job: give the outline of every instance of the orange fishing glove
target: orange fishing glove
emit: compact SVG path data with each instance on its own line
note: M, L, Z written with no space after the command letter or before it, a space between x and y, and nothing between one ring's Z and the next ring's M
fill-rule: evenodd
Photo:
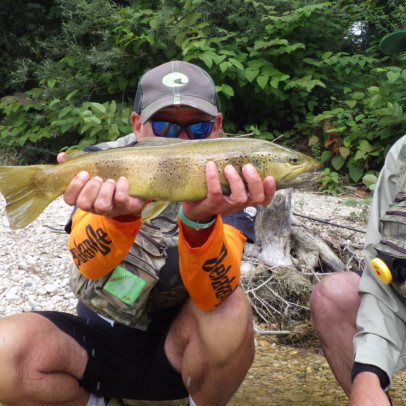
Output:
M131 247L140 228L141 224L140 218L136 218L132 221L124 222L98 215L90 213L77 209L73 215L72 220L72 231L68 239L68 246L74 262L77 267L84 276L89 279L97 279L102 277L111 271L124 259Z
M243 247L246 238L241 232L231 226L223 224L221 217L218 216L217 220L211 233L207 241L200 247L191 247L186 241L183 232L183 224L179 219L179 263L181 276L184 284L193 301L203 310L210 310L214 308L218 305L237 288L240 280L240 270Z

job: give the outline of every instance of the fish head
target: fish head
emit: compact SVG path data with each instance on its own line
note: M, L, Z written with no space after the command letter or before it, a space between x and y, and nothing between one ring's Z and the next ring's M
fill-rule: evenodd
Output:
M261 159L262 163L263 171L264 176L271 175L275 178L277 189L280 189L294 187L301 187L318 181L321 175L315 171L320 167L320 163L315 159L309 156L282 146L270 143L269 147L267 151L258 152L258 157L262 155Z

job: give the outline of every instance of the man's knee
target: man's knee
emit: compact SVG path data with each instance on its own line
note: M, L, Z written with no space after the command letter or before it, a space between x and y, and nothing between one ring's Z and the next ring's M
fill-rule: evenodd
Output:
M359 285L360 278L355 272L339 272L324 277L313 289L310 299L310 307L313 320L316 324L322 317L330 318L332 313L339 313L356 312L359 305L358 285Z
M0 322L0 399L4 399L8 397L8 393L21 390L20 386L22 375L27 373L30 366L26 365L26 360L35 346L35 340L36 338L35 331L30 330L29 315L15 315L3 318ZM24 324L23 317L29 322Z
M230 358L240 354L244 354L245 359L251 363L254 356L254 344L253 335L252 312L251 307L245 294L240 287L235 292L224 300L219 306L212 310L208 311L204 311L198 308L193 302L189 302L185 307L171 329L166 347L185 348L181 343L187 343L187 347L195 347L200 349L210 359L210 363L220 365L229 362ZM170 353L175 353L171 349Z
M247 360L253 360L255 350L254 343L252 316L252 310L249 302L243 290L239 288L234 294L228 297L217 309L213 310L215 316L210 325L211 334L206 330L202 330L204 339L214 348L212 348L217 354L217 362L229 362L227 361L241 351L245 353Z

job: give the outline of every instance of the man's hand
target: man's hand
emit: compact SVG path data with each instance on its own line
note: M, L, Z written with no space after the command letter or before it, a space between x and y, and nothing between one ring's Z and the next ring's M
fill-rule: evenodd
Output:
M200 201L188 202L183 202L183 210L186 216L192 220L196 221L207 218L215 214L226 215L238 211L250 206L260 205L267 206L271 201L275 193L276 188L274 178L270 176L262 180L254 166L250 164L245 165L242 169L242 173L248 188L245 187L244 181L233 166L227 165L223 171L230 185L231 193L228 197L224 195L221 186L217 169L214 162L208 162L206 166L206 177L208 192L206 199Z
M380 385L379 379L377 375L371 372L361 372L356 376L352 385L351 395L350 402L350 406L390 406L390 402L386 394L382 389Z
M117 182L113 179L109 179L105 181L99 177L90 178L88 172L82 171L75 176L66 189L64 193L64 201L71 206L75 205L85 211L101 215L112 218L114 217L132 215L139 216L143 208L147 204L146 200L131 197L128 192L129 188L128 181L125 177L120 177ZM65 153L60 153L57 158L58 162L61 163L65 161Z

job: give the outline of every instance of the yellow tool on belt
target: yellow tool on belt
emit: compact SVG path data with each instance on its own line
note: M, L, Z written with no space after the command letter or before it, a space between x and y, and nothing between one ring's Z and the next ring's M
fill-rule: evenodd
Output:
M393 278L392 275L391 271L384 261L381 259L377 257L370 261L371 266L373 271L377 276L383 283L387 284L391 283Z

